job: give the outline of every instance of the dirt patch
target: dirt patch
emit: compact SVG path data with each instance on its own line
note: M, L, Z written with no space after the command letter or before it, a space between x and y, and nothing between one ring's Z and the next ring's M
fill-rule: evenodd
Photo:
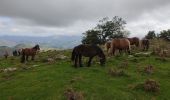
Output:
M82 92L78 92L74 90L74 89L70 87L71 88L67 88L65 91L65 93L64 93L67 99L68 100L84 100L84 93Z
M160 88L160 86L158 82L152 79L147 79L144 84L144 89L145 91L154 92L159 92Z
M128 76L125 72L124 70L120 69L115 69L111 68L108 70L108 74L115 77L122 76Z

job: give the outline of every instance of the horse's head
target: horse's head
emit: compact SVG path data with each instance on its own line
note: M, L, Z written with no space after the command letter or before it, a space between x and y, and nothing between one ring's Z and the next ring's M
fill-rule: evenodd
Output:
M38 50L40 50L40 48L38 44L36 45L35 46L33 49Z
M100 65L103 65L101 66L105 65L106 59L105 55L103 54L105 53L102 53L99 55L100 59Z

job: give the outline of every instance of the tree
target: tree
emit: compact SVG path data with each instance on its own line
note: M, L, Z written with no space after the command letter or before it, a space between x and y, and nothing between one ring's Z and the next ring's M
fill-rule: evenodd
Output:
M121 18L117 16L113 17L111 21L108 17L106 17L99 21L99 23L96 28L98 31L99 29L100 34L99 34L101 41L102 44L106 42L106 41L111 39L114 38L119 38L124 37L124 31L123 33L124 29L125 26L126 22L126 21Z
M124 29L126 22L121 18L117 16L113 17L111 21L108 17L106 17L99 21L99 22L96 27L92 30L89 30L82 34L85 36L83 37L82 42L84 44L104 44L105 42L114 38L118 38L127 37L130 33L129 31L125 30Z
M166 30L161 31L159 35L159 38L162 38L166 40L170 41L170 30L169 28L166 32Z
M84 34L85 35L82 40L82 43L85 44L100 44L99 31L92 29L93 30L89 30L82 34Z
M144 37L147 39L152 39L156 38L156 36L155 31L149 31L147 35Z

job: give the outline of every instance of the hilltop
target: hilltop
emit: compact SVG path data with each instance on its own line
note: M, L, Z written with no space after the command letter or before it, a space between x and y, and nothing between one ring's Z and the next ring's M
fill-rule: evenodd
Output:
M23 100L27 99L36 100L64 100L68 97L70 93L76 96L81 100L114 100L134 100L132 99L141 100L149 100L153 99L160 100L164 99L165 100L169 99L170 89L169 91L170 85L170 57L162 57L154 54L144 55L135 55L135 52L132 56L124 55L117 56L111 57L107 57L107 61L105 66L103 67L98 64L98 58L94 59L91 67L86 67L85 63L88 59L84 59L84 67L80 68L74 68L70 60L71 54L71 50L58 50L60 51L52 50L48 51L40 52L36 57L35 61L30 61L25 64L20 64L20 57L11 57L6 60L4 58L0 58L0 69L11 68L17 68L17 71L10 71L6 70L4 73L3 70L0 74L0 88L1 92L0 94L1 100L12 99ZM147 79L152 79L158 83L158 92L145 91L142 84L144 84ZM151 67L148 66L152 66L153 70L144 70ZM147 53L146 51L142 53Z

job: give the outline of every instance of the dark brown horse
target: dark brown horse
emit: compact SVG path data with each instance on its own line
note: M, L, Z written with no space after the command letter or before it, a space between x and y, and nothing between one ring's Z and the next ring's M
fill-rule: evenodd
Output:
M148 39L145 39L141 40L141 41L143 49L143 51L147 51L149 48L150 43Z
M93 57L98 56L100 59L100 64L103 65L104 65L106 60L105 57L104 53L103 53L102 49L95 45L86 45L80 44L82 45L79 45L75 47L74 48L72 52L72 56L71 60L74 62L74 66L77 67L77 62L79 59L79 66L82 67L82 63L81 59L82 61L82 56L89 57L88 66L88 68L91 64L91 60L92 62Z
M21 63L24 63L25 62L25 58L28 62L28 57L31 56L33 58L30 60L34 60L34 58L38 50L40 50L39 45L36 45L32 48L28 48L22 49L21 54L22 55L21 59Z
M110 53L114 55L115 51L118 50L119 50L120 55L122 51L124 51L130 53L130 48L131 50L130 45L130 41L129 40L125 38L120 38L122 39L113 39L111 43L111 48Z
M126 38L130 41L130 45L136 45L134 46L139 47L140 43L140 41L138 37L134 37L130 38Z

